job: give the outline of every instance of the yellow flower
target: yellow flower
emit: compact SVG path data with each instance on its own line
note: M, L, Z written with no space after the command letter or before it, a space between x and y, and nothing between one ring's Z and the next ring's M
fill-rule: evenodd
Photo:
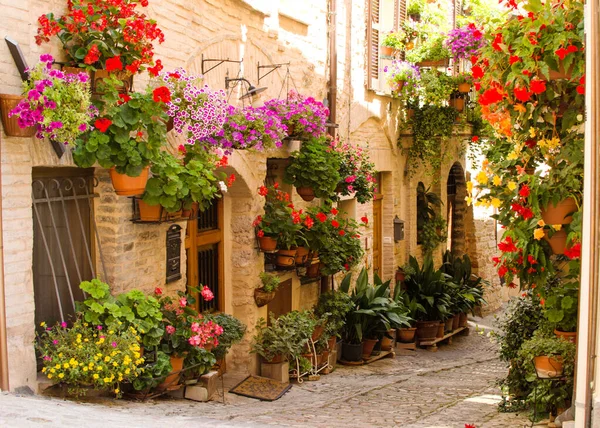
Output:
M493 178L493 183L495 186L499 186L503 183L502 182L501 178L497 175L496 174Z
M514 105L514 110L519 111L517 112L522 112L522 113L526 112L526 109L524 105L520 103Z
M62 379L63 377L64 379L64 373L60 373L59 375L58 373L58 377Z
M56 364L55 367L56 369L60 369L61 368L61 364Z
M465 200L467 204L467 206L470 206L472 202L472 198L470 197L466 197Z
M114 390L114 393L117 394L121 391L117 388L117 389Z
M473 189L473 182L471 181L467 181L466 186L468 192L471 193Z
M110 382L110 379L106 377L102 380L106 383Z
M129 374L131 371L128 367L125 371L125 374Z
M69 363L64 363L63 366L65 368L69 368L70 367Z
M109 334L113 334L114 332L115 331L111 330L110 329Z
M50 379L52 379L53 376L50 374L49 374L46 376Z
M544 229L542 228L536 228L534 231L534 238L537 240L539 240L545 236Z
M501 204L501 203L500 199L496 198L492 198L491 203L491 205L495 208L499 208Z
M557 231L561 230L562 226L562 224L556 224L551 226Z
M517 185L514 181L510 181L507 186L510 191L514 191L517 187Z
M84 325L86 328L89 324L88 323L84 323Z
M83 372L87 372L88 371L88 367L83 367Z
M86 338L85 337L84 342L89 342L89 340L90 339Z
M46 325L46 323L45 322L41 322L40 325L41 327L45 327Z
M104 359L105 362L109 362L111 358L108 356L107 355Z
M58 357L61 358L63 357L63 353L62 352L58 354Z
M102 357L102 353L97 353L96 356L101 357Z
M480 184L484 185L488 182L488 178L485 172L483 171L481 171L477 174L476 179Z
M116 366L117 368L118 364L117 362L113 362L112 364L115 368Z
M94 374L93 377L95 379L99 379L99 375L98 374Z
M43 374L44 373L47 371L46 367L43 367L42 370Z
M536 132L535 128L531 128L529 129L530 137L534 138L532 137L535 137L536 133Z
M507 157L508 160L514 160L518 159L518 154L514 151L510 153L509 153Z
M537 225L541 227L544 227L545 225L545 223L543 219L542 219L538 221Z
M99 366L96 367L96 371L102 371L103 369L103 367L99 365Z
M55 368L51 368L50 371L51 373L55 373L56 369L55 371Z

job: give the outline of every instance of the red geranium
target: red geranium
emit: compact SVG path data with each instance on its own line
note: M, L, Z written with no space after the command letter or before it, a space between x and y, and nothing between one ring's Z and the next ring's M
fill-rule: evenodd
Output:
M334 228L338 228L339 226L339 222L335 220L332 220L331 224Z
M165 86L162 86L155 89L154 88L153 95L153 100L156 102L163 102L165 103L170 102L171 98L171 93L169 89Z
M327 217L325 213L319 212L317 215L317 219L322 223L326 221L327 219Z
M113 122L109 119L105 118L100 118L95 121L94 125L100 132L105 133L111 125L112 123Z
M509 60L510 65L514 65L513 64L520 61L520 57L516 55L511 55L509 59Z
M88 65L91 65L98 61L100 54L100 52L97 46L94 43L86 55L84 59L84 63Z
M475 79L479 79L483 77L485 75L481 66L476 65L474 66L473 66L471 70L473 78Z
M513 91L513 92L515 96L519 101L526 102L530 100L532 93L527 90L527 89L523 88L519 88L515 87Z
M498 245L498 249L503 252L517 252L518 250L511 237L507 237L504 241L501 241Z
M479 103L482 105L488 105L496 103L502 100L503 96L497 89L493 88L491 88L483 92L479 99Z
M542 80L535 79L531 81L530 86L530 91L535 94L540 94L546 91L546 82Z
M528 185L526 184L524 184L519 191L519 195L525 198L529 196L530 194L530 189Z
M564 255L569 258L572 259L579 259L581 255L581 244L582 243L578 242L572 246L564 251Z
M123 65L122 63L119 55L118 55L108 59L107 58L105 66L106 70L110 72L113 71L118 71L123 70Z

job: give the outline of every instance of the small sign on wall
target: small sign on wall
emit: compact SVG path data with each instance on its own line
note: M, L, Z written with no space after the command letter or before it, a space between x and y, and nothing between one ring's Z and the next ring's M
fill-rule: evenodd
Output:
M182 278L181 269L181 226L174 224L167 229L166 246L166 283L169 283L178 280Z

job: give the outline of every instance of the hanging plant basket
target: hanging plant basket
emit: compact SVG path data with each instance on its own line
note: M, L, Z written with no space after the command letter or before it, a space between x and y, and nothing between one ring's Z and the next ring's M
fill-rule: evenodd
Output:
M144 192L147 181L148 181L149 167L145 167L138 177L132 177L125 174L118 173L113 166L109 171L111 180L114 188L117 195L124 196L130 196L139 195Z
M575 198L569 197L559 202L555 206L551 203L541 210L541 216L545 223L549 225L562 224L568 224L572 222L573 218L570 214L578 210Z
M552 250L553 254L563 254L566 248L567 238L567 234L563 229L556 231L550 238L548 231L544 230L545 235L544 239L549 243Z
M258 289L254 289L254 296L255 302L258 307L260 307L264 306L274 299L275 297L276 292L275 291L271 292L265 292L264 290L257 288Z
M5 134L12 137L32 137L36 131L35 127L21 128L18 123L18 117L16 116L9 117L10 110L11 112L23 98L22 96L18 95L4 94L0 94L0 101L1 119Z
M303 200L308 202L312 201L315 197L315 194L313 189L309 187L297 187L296 190L298 194Z
M561 357L542 356L538 356L534 358L535 369L540 378L551 378L561 376L563 373L563 365Z

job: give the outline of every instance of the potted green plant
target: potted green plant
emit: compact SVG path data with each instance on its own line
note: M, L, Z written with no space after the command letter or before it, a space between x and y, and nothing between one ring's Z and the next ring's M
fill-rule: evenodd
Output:
M321 294L314 310L315 314L320 318L325 318L325 327L324 336L328 341L328 348L331 352L334 348L338 337L340 339L345 323L346 316L353 307L352 300L348 294L339 290L333 290L326 293Z
M464 73L460 73L462 74L459 74L454 77L454 81L457 88L458 92L462 93L466 93L470 92L472 85L472 77L471 75Z
M343 142L339 139L332 140L332 146L341 156L340 175L341 179L336 188L336 192L346 196L353 195L359 203L364 204L373 199L377 183L377 172L374 165L369 156L369 149L357 146L347 142Z
M577 340L577 322L579 285L577 278L564 280L557 278L549 283L543 293L545 300L543 311L546 318L553 326L555 335L558 337L576 344Z
M218 338L218 343L211 351L217 360L217 362L223 360L231 347L242 340L246 331L246 325L232 315L221 312L220 313L208 314L203 314L204 318L211 321L223 328L222 334Z
M402 29L392 32L386 34L383 39L381 45L381 51L382 55L389 56L393 55L394 51L404 51L405 45L406 35Z
M295 186L299 195L306 201L310 201L316 197L321 198L329 199L334 196L336 188L340 180L340 171L341 158L338 152L333 149L326 138L312 138L303 142L299 151L293 152L290 156L290 163L285 170L284 181Z
M401 302L404 307L407 311L407 316L410 320L410 325L401 327L397 331L397 337L400 342L405 343L413 343L415 339L416 329L415 325L416 321L420 316L420 314L425 313L425 309L422 304L419 303L416 296L411 297L406 291L401 289L401 287L397 286L394 289L394 294L393 299L398 302ZM407 277L415 273L407 272Z
M256 303L259 308L267 304L274 299L276 291L280 283L280 278L277 274L273 273L266 272L262 272L258 275L261 281L261 287L254 289L254 298Z
M446 67L451 54L449 50L445 45L445 40L444 36L438 33L430 33L432 34L427 34L425 40L419 45L406 53L406 60L416 64L420 67Z
M137 195L143 193L148 177L149 164L157 158L161 147L166 143L166 128L164 122L156 118L166 120L167 116L164 112L164 103L170 99L170 94L165 86L152 90L149 87L145 93L119 94L116 87L119 81L113 77L105 80L103 97L95 101L102 116L93 122L93 129L83 134L77 140L73 155L75 163L81 167L92 167L97 161L103 168L110 168L110 175L117 195Z
M425 0L410 0L407 5L407 14L410 19L416 22L419 22L421 18L421 13L423 12L425 5Z
M417 90L416 86L417 86L420 79L420 72L419 68L410 62L398 60L393 60L391 65L384 68L384 72L386 73L386 80L391 90L393 95L401 97L407 102L411 102L411 96L415 94Z

